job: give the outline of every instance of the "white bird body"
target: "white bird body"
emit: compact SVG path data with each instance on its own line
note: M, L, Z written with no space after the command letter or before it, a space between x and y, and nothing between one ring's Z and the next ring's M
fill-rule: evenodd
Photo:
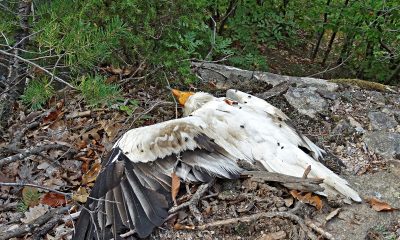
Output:
M114 149L92 191L92 197L118 202L117 207L111 204L92 201L86 205L91 209L96 208L102 236L107 236L106 229L111 226L115 238L120 228L135 229L140 238L149 235L154 227L160 226L167 216L167 211L170 200L171 176L174 171L184 182L208 182L212 177L229 178L237 178L242 170L237 164L237 160L244 160L252 164L260 164L268 171L301 177L305 169L311 165L309 177L324 178L325 195L340 193L358 202L361 200L357 193L349 187L347 181L338 176L318 161L325 152L292 127L285 114L263 100L236 90L228 90L227 97L239 102L232 105L227 104L223 98L217 98L205 93L196 93L187 99L184 111L185 117L131 130L125 133L114 145ZM94 236L90 220L82 220L81 227L87 229L76 232L75 239L90 239Z

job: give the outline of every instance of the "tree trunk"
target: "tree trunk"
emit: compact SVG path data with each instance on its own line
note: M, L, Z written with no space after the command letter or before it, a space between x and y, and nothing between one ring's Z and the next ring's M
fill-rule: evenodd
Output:
M15 100L19 97L24 86L24 83L20 84L22 82L20 78L22 73L24 72L22 68L23 65L18 58L14 57L14 58L9 59L9 65L7 78L4 83L5 87L4 91L0 94L0 132L6 127L8 118L9 118L12 106ZM31 11L31 0L20 0L18 4L18 13L19 25L20 29L16 33L14 37L16 44L14 45L13 54L18 57L19 53L19 49L23 49L28 41L29 29L29 18Z
M399 84L399 82L396 83L395 80L400 77L399 75L400 73L400 59L399 62L397 66L390 76L389 77L384 83L387 84Z
M325 66L327 60L332 49L333 44L337 34L337 27L340 22L340 21L342 17L342 13L344 8L346 8L349 2L349 0L345 0L344 6L341 10L338 17L336 24L335 29L331 36L330 40L328 44L327 50L325 52L324 57L322 63L323 66Z
M322 27L322 29L319 33L317 38L317 42L315 47L313 51L311 56L311 60L314 61L318 53L319 49L323 36L325 32L325 26L328 20L328 14L326 11L324 14L324 19ZM327 0L326 7L328 8L331 2L331 0Z
M218 34L221 36L224 30L224 25L225 25L227 21L230 16L234 15L234 13L238 4L238 0L230 0L229 3L229 5L225 13L220 22L220 25L218 30Z
M336 37L337 31L334 31L333 34L332 34L326 50L324 56L322 63L322 66L325 66L327 60L330 52L331 52L333 44L334 41Z
M339 57L336 63L338 65L340 65L349 55L349 53L355 37L355 34L353 33L351 33L346 36L345 41L341 50L340 56Z

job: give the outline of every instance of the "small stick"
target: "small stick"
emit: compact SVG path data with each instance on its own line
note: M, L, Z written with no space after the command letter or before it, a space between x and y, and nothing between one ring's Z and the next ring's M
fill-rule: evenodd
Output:
M177 212L182 209L188 207L189 207L192 205L197 205L197 204L200 200L202 196L209 188L213 184L213 180L212 182L206 184L202 184L198 189L192 196L192 198L188 201L177 206L172 207L168 212L170 214Z
M320 234L325 238L329 240L335 240L335 239L331 233L327 232L323 229L317 226L312 222L310 220L306 220L305 222L307 226L314 230L315 231Z
M6 164L19 160L23 159L31 155L37 155L45 151L47 151L51 149L65 149L70 150L70 147L65 145L59 144L48 144L46 145L42 145L34 147L34 148L22 150L20 153L4 158L0 159L0 167L1 167Z
M0 182L0 186L4 186L19 187L30 187L42 189L48 191L57 193L68 197L72 197L73 194L71 193L66 193L53 189L43 186L34 184L24 183L16 183Z
M307 179L309 172L310 174L311 169L311 165L308 165L308 166L305 170L302 177L303 179Z
M2 233L0 233L0 240L4 240L22 236L27 233L32 232L38 227L41 226L49 221L54 217L64 213L67 212L70 207L71 206L65 206L67 207L63 207L50 210L50 211L34 220L34 221L28 224L25 224L15 229L10 230Z

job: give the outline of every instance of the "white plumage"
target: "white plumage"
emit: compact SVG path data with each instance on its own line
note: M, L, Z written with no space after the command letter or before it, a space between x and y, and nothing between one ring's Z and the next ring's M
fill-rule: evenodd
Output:
M134 229L141 238L149 235L154 227L160 226L165 219L170 201L171 176L174 171L184 182L206 182L215 177L232 179L239 177L242 170L237 164L237 160L243 160L253 164L259 163L268 171L301 177L305 169L311 164L310 177L324 178L325 195L339 193L358 202L362 201L357 193L349 187L347 181L337 175L319 162L325 152L300 133L291 125L287 116L281 111L263 100L251 95L235 90L227 90L227 98L237 101L237 104L227 104L223 98L216 98L206 93L197 93L185 98L184 113L185 117L131 130L125 133L115 144L110 156L91 193L92 197L108 200L114 204L91 201L87 203L87 208L97 211L97 219L81 216L77 228L76 239L106 238L111 234L115 239L122 232ZM98 234L94 229L93 225L98 227Z

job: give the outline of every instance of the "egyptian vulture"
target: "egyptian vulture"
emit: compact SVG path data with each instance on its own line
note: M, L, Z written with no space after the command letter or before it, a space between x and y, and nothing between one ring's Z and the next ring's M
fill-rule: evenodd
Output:
M301 177L305 169L311 164L310 177L323 178L324 194L341 194L357 202L361 201L359 194L349 187L347 182L319 162L325 152L318 147L293 127L284 113L260 98L235 90L227 90L226 98L217 98L205 92L192 93L173 90L174 95L184 107L184 117L148 126L133 129L127 132L116 142L107 159L103 162L102 169L91 192L90 197L80 215L76 228L74 239L120 239L119 235L129 231L135 231L138 237L142 238L150 235L154 228L162 225L168 215L168 210L171 206L171 177L174 172L182 182L200 183L209 182L214 178L235 179L239 177L242 170L237 163L237 159L262 166L268 171Z

